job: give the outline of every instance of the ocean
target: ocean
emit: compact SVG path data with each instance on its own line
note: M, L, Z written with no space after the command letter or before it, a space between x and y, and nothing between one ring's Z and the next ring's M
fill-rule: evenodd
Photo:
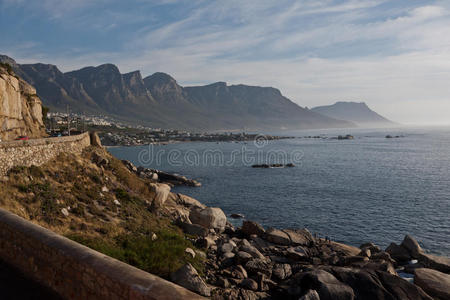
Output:
M171 190L191 196L207 205L222 208L226 214L238 213L265 226L281 228L307 228L313 233L356 246L366 242L373 242L384 248L392 242L400 243L406 233L416 238L425 250L433 254L450 256L450 128L423 128L311 130L277 133L297 137L293 139L268 141L263 134L255 141L232 143L198 142L130 147L108 148L117 158L130 160L134 164L180 174L200 181L203 187L175 187ZM291 168L252 168L251 165L259 163L291 163L296 165ZM348 134L355 136L350 140L338 140L333 137ZM317 135L322 138L304 138ZM389 139L385 136L390 135L394 137Z

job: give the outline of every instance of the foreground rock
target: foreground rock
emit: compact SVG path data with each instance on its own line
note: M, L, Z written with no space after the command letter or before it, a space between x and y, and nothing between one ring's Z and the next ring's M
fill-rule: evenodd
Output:
M391 256L372 243L364 244L359 248L324 239L314 237L306 229L298 230L281 230L273 228L265 229L257 223L245 220L241 228L228 229L223 233L210 233L207 237L216 241L217 247L209 247L207 252L206 273L207 282L215 287L213 299L381 299L432 299L421 287L399 277L394 269L394 265L400 265L400 261L395 261ZM423 253L411 237L405 237L405 244L409 251L403 246L396 245L406 252L405 256L410 257L412 253Z
M226 216L220 208L205 207L195 199L182 195L173 194L167 202L173 201L187 209L188 217L178 224L192 237L196 246L202 248L205 253L205 282L200 279L192 266L186 265L170 277L179 284L203 295L211 294L213 299L349 299L424 299L431 300L429 293L438 298L443 296L441 290L445 290L446 286L436 286L436 280L426 276L418 277L415 284L398 276L394 266L403 268L403 264L415 257L420 261L417 265L405 265L403 272L412 272L426 264L444 270L448 267L446 258L435 257L424 253L419 244L410 236L406 236L401 245L393 244L384 251L372 243L365 243L359 248L325 239L315 237L307 229L279 229L273 228L265 229L256 222L244 220L241 228L235 228L227 222ZM197 255L196 251L188 251L191 256Z
M206 228L213 229L217 230L217 232L224 232L227 221L226 214L225 216L224 212L219 208L208 207L203 209L193 209L190 213L189 218L192 223L202 226Z
M430 254L420 254L418 259L420 263L424 266L428 268L434 269L441 272L446 273L450 273L450 258L432 255Z
M211 290L206 284L192 265L188 263L175 272L170 275L171 280L175 283L197 293L204 296L211 296Z
M316 270L314 271L306 272L300 274L298 281L302 288L306 290L316 290L321 300L337 300L341 299L350 300L355 298L354 292L351 287L343 283L338 280L331 274L325 271L321 270Z
M415 270L414 283L421 288L426 292L433 297L440 299L450 299L450 275L434 270L425 268L419 268Z

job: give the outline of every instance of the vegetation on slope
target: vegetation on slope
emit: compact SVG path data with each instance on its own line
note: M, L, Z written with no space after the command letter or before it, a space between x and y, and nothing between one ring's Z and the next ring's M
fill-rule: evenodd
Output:
M193 264L198 270L202 270L202 262L198 255L195 259L184 253L187 247L195 248L183 234L179 228L175 226L169 214L163 211L151 212L149 208L154 195L149 186L150 182L140 178L131 172L118 160L102 149L89 147L79 156L71 154L62 154L41 167L14 167L0 184L0 205L24 218L45 227L103 253L157 275L167 278L169 274L187 262Z

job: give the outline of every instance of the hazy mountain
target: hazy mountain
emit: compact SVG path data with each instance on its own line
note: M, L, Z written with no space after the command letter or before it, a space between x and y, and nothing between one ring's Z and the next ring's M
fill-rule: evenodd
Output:
M266 129L285 129L345 127L355 127L353 123L328 117L300 107L282 95L276 88L240 85L228 85L223 81L204 86L182 87L170 75L158 72L143 79L139 71L122 74L115 65L106 64L95 67L86 67L79 70L63 73L54 65L44 64L18 64L12 59L6 56L0 56L0 61L9 63L18 74L35 87L44 104L57 111L64 111L69 104L71 111L109 115L121 120L155 127L196 129L200 130L241 129L251 130Z
M321 106L310 109L313 111L329 117L337 119L350 121L362 126L390 126L395 125L395 123L380 115L374 111L369 108L366 103L362 102L336 102L335 104L326 106Z

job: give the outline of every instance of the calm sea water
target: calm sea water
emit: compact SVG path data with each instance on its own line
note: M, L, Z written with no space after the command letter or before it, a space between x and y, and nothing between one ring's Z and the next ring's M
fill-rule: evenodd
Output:
M297 131L287 133L300 137L319 134L330 137L348 133L355 136L355 140L311 139L300 138L266 142L262 136L257 143L182 143L163 146L149 146L109 148L110 152L119 158L129 160L136 164L177 173L199 180L204 185L200 188L176 187L174 191L189 195L208 205L221 207L226 214L241 213L248 219L257 221L264 225L282 228L306 228L322 236L328 236L335 240L358 246L362 243L372 241L385 248L390 242L400 243L406 233L415 236L426 250L432 253L450 256L450 128L426 128L418 129L408 128L404 129ZM250 167L253 162L286 163L294 160L295 168L258 169ZM385 139L386 134L405 136L397 139Z

